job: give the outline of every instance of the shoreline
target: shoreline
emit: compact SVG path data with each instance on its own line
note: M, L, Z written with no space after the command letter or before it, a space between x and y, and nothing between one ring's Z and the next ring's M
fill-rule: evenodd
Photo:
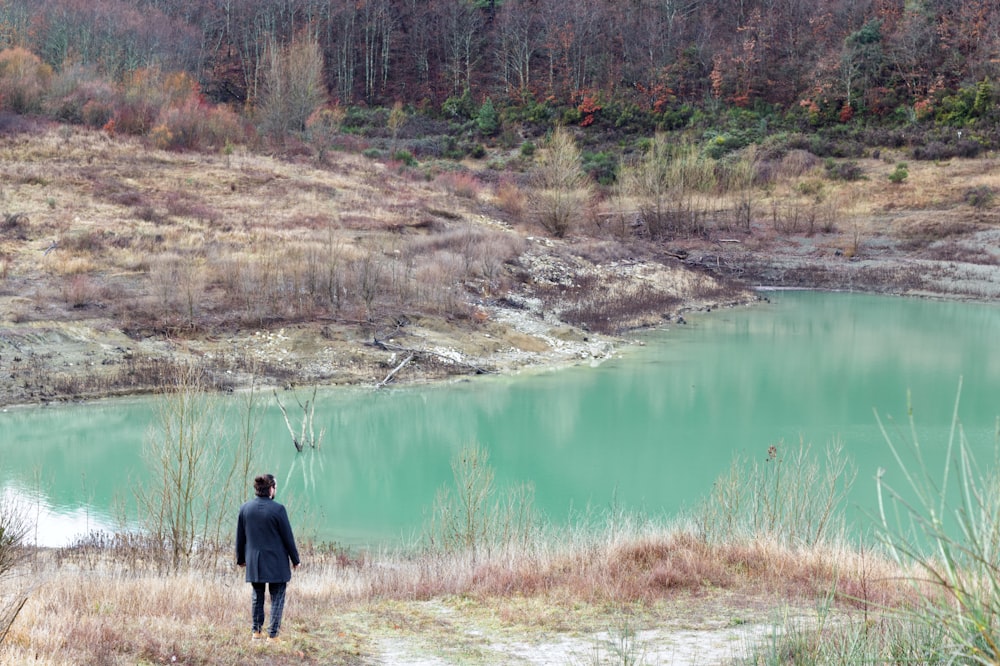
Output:
M562 339L532 329L532 325L526 324L520 311L508 311L522 320L512 326L525 335L532 331L543 346L550 345L547 349L515 352L506 351L471 359L457 359L458 366L465 363L492 368L487 374L513 377L525 372L548 372L588 364L600 364L636 343L628 336L684 321L683 315L695 312L706 312L734 307L754 307L757 302L768 301L766 294L787 291L814 291L838 293L859 293L896 297L990 304L997 303L998 298L976 294L921 290L893 290L880 283L863 289L833 285L782 285L758 283L741 287L754 296L733 302L690 301L680 305L660 323L635 326L613 336L589 334L558 322ZM304 374L283 382L256 383L259 391L286 390L315 386L322 389L341 388L379 390L378 371L392 366L383 359L369 359L368 367L356 368L349 376L343 375L331 381L317 380ZM68 404L76 405L134 398L148 400L162 389L138 387L134 390L119 390L90 395L56 396L38 399L9 400L16 392L9 389L7 397L0 394L0 412ZM414 386L444 384L470 380L474 375L454 371L445 359L437 362L437 367L393 378L392 386ZM93 365L71 360L75 353L68 346L56 344L35 353L50 359L61 359L61 367L52 369L64 377L86 377ZM252 378L237 379L232 385L221 390L232 393L243 393L251 390ZM176 354L173 361L183 363L198 358L198 354ZM0 344L7 341L11 327L0 327ZM94 350L77 350L74 355L81 357L92 355ZM352 341L347 346L368 346L365 341ZM36 329L59 323L38 322ZM98 341L97 345L107 349L113 343ZM1000 267L996 267L997 283L1000 291ZM544 313L534 325L546 318Z

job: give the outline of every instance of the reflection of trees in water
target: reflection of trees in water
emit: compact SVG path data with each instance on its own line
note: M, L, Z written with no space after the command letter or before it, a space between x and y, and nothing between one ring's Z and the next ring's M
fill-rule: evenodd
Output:
M879 446L871 408L902 415L909 388L925 429L947 420L959 374L964 375L963 426L991 431L998 409L992 387L1000 383L1000 357L991 352L1000 322L1000 307L847 294L773 294L771 305L686 315L690 325L642 335L647 345L622 348L622 355L595 368L577 367L375 392L368 388L321 389L316 395L314 428L328 432L320 451L296 453L279 409L269 400L261 414L257 471L270 471L286 482L280 493L290 510L328 538L343 528L395 537L402 524L418 526L438 487L451 481L450 459L460 449L477 441L489 451L498 483L535 482L537 506L555 516L588 501L604 502L616 491L625 505L657 507L697 501L725 469L735 449L762 457L770 443L804 440L819 448L839 434L865 476ZM144 473L139 456L145 430L151 419L150 399L0 412L0 447L7 475L30 489L32 469L42 469L38 485L53 505L109 507ZM232 433L238 426L234 413L226 417L225 428Z

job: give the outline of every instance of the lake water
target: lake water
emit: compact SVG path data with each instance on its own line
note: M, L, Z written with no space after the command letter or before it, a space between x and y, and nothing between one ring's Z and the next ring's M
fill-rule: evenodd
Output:
M261 471L273 471L300 534L351 544L392 543L418 533L440 487L451 484L451 459L462 448L476 441L488 450L499 487L525 482L535 486L536 506L555 522L613 506L657 515L677 515L703 498L737 452L764 459L770 444L808 442L818 451L838 438L859 469L850 503L858 513L875 508L874 474L882 466L891 480L896 466L878 430L873 411L905 423L908 390L922 438L932 460L941 459L960 377L964 384L959 416L972 444L991 455L1000 400L1000 306L836 293L772 292L769 304L690 315L688 325L638 335L642 342L603 364L503 377L483 377L432 387L327 390L317 400L316 426L327 430L320 452L297 454L272 395L264 393L259 455ZM155 419L152 398L11 410L0 414L0 477L6 494L29 498L39 517L38 543L64 544L80 533L109 524L113 506L130 501L131 487L145 477L142 446Z

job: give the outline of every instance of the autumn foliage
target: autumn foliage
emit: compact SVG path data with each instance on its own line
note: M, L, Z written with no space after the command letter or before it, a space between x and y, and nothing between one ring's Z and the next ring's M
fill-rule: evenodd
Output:
M329 102L344 106L389 107L397 100L433 114L457 99L476 109L488 98L507 122L568 121L584 127L627 127L640 112L649 130L684 126L694 109L741 108L814 127L871 118L880 123L901 124L914 119L955 126L990 120L997 94L980 95L977 86L1000 77L1000 5L982 0L957 3L903 3L884 0L748 1L735 4L722 0L667 2L648 0L627 2L536 0L475 1L461 0L318 0L203 2L192 0L3 0L0 4L0 48L9 50L0 66L0 107L19 112L42 112L67 121L102 126L113 117L118 132L146 134L204 110L189 95L199 96L210 106L222 104L262 123L266 132L302 132L311 113ZM303 79L290 73L307 68L309 85L290 92L301 97L292 108L281 108L285 87ZM308 59L295 60L300 44L310 44ZM180 72L185 81L169 81L170 72ZM165 108L173 120L159 118Z

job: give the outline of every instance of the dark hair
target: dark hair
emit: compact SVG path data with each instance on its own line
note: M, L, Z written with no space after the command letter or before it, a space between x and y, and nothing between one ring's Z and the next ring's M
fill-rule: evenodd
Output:
M276 485L276 484L273 474L265 474L256 477L254 481L254 486L255 494L259 497L267 497L270 493L270 489Z

